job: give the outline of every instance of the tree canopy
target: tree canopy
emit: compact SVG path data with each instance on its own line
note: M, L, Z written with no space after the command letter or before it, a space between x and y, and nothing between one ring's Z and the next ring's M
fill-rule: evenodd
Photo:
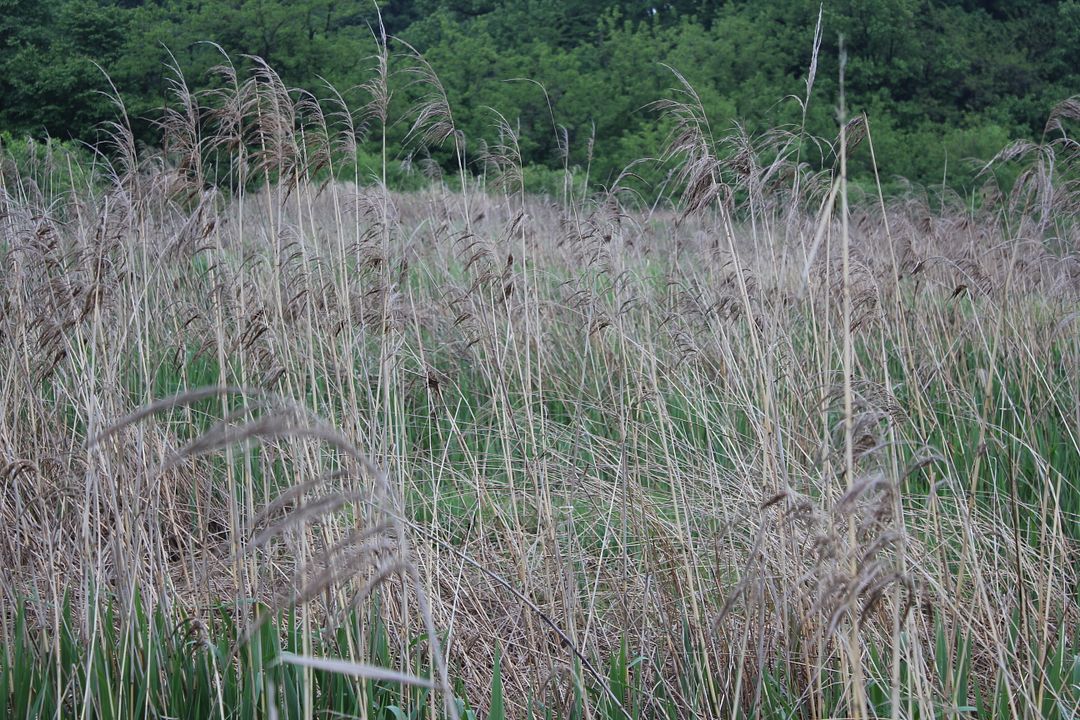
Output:
M611 178L634 159L659 153L666 128L650 104L671 92L676 68L697 89L710 121L720 132L737 122L749 132L804 121L802 107L818 15L822 7L822 36L813 91L804 116L809 133L835 136L840 36L848 56L845 91L849 109L869 115L880 171L926 184L946 182L965 188L973 177L969 158L988 159L1012 137L1039 138L1050 107L1080 90L1080 0L1047 0L1023 3L982 0L797 0L707 2L703 0L419 0L381 4L386 31L420 50L442 79L461 130L471 143L493 134L494 109L520 130L522 159L528 165L561 168L564 131L572 164L589 165L597 179ZM119 91L138 132L151 139L150 122L167 99L168 64L174 59L194 89L211 87L223 51L239 64L249 55L264 58L289 83L316 93L330 83L348 96L371 75L376 5L353 0L0 0L0 132L92 140L100 123L115 116L108 79ZM394 94L404 109L411 87L399 79ZM407 120L390 127L396 141L405 137ZM855 158L855 172L868 171L868 158Z

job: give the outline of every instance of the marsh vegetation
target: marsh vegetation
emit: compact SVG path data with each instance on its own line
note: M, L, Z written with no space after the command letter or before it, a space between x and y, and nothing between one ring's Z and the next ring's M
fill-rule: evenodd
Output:
M122 105L95 155L56 144L6 146L0 178L0 544L1 578L0 714L12 717L761 717L1075 717L1080 696L1077 571L1080 536L1080 276L1075 99L1051 108L1043 142L1011 144L1001 156L1019 180L1003 188L990 168L978 197L915 189L887 196L846 187L847 157L874 158L873 120L845 117L836 137L816 138L798 125L756 134L711 125L693 86L675 71L658 106L672 132L654 154L667 184L646 191L634 166L602 186L566 161L558 192L534 193L522 168L518 126L493 112L486 144L463 134L436 72L406 45L400 58L381 43L356 104L327 89L292 90L263 62L239 70L223 55L212 91L191 92L178 68L153 147L136 143ZM385 143L374 173L359 167L358 137L378 140L403 121L411 148L436 147L453 161L404 194L387 189L387 170L399 150ZM392 116L388 77L403 72L423 92L404 120Z

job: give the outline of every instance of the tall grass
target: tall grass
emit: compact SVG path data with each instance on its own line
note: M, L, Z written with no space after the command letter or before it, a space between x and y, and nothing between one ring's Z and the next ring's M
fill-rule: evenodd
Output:
M513 123L494 112L493 139L473 158L432 68L378 34L373 74L360 96L292 91L261 61L247 76L225 59L220 91L193 96L178 70L158 152L137 148L123 118L95 163L41 162L31 175L7 160L0 176L0 431L3 605L0 704L13 717L411 717L485 714L494 717L1075 717L1080 701L1077 570L1080 535L1080 354L1075 145L1066 134L1071 104L1058 107L1030 173L1011 195L936 209L919 190L901 198L849 197L843 173L848 152L872 152L872 124L859 115L831 142L790 130L719 135L683 78L659 106L675 130L657 155L672 167L668 201L638 203L633 168L611 183L553 199L529 194ZM422 87L424 101L410 121L416 144L452 143L458 178L406 195L387 190L389 75L403 66ZM383 171L364 178L358 156L365 129L380 142ZM468 172L482 163L490 170L484 187Z

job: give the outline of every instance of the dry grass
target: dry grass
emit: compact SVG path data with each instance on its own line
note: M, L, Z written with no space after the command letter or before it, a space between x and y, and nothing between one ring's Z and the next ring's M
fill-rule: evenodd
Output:
M682 202L645 211L626 204L633 173L593 197L553 201L524 194L513 127L500 115L487 158L499 182L394 195L382 178L345 182L358 128L386 126L387 49L380 45L367 113L358 123L337 95L325 114L311 96L290 93L262 63L247 82L226 64L233 90L194 98L178 79L176 112L166 115L162 155L137 152L122 121L114 130L115 150L89 186L62 189L70 168L55 166L0 175L0 504L3 607L27 598L41 628L56 627L64 593L73 593L89 638L106 597L127 609L136 594L197 617L226 600L246 627L256 623L250 600L301 607L306 632L326 631L352 608L374 608L389 626L401 674L447 657L451 678L463 681L473 705L485 707L498 642L509 714L521 717L530 698L559 710L573 703L574 687L605 688L605 667L626 643L640 692L584 694L585 712L734 716L738 708L766 715L931 717L974 702L975 689L1014 716L1038 716L1057 699L1064 718L1077 701L1045 672L1061 633L1076 643L1080 393L1079 266L1074 187L1051 184L1075 146L1048 142L1012 197L978 209L930 210L928 199L849 198L832 171L813 172L797 158L807 141L796 131L715 138L687 83L663 108L676 119L669 154ZM432 92L412 127L418 141L453 140L456 161L466 164L465 145L430 66L415 75ZM358 639L342 655L367 664L367 646ZM840 135L837 173L855 142Z

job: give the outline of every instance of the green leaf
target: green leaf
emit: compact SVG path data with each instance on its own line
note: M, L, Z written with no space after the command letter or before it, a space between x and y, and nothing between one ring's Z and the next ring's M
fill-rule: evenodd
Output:
M496 640L493 665L491 689L491 698L490 707L488 715L489 720L505 720L504 695L501 668L501 648L500 643Z

